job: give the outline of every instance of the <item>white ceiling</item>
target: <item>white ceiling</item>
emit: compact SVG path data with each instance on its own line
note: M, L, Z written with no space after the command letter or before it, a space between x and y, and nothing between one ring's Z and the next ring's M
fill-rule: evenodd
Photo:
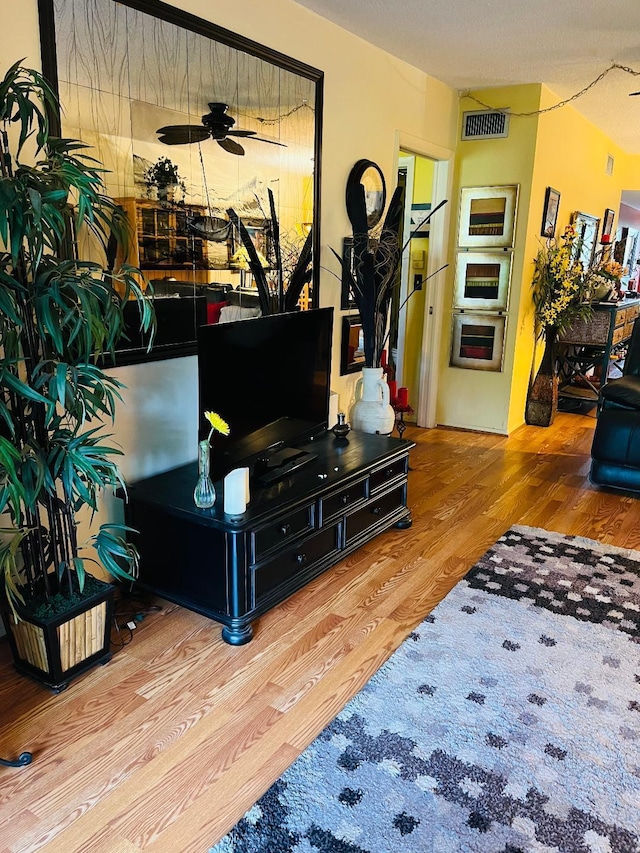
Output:
M572 105L600 128L627 153L640 153L640 97L629 97L629 93L640 90L640 0L296 0L300 4L459 90L537 82L546 84L562 100L581 90L614 62L633 68L638 77L616 69Z

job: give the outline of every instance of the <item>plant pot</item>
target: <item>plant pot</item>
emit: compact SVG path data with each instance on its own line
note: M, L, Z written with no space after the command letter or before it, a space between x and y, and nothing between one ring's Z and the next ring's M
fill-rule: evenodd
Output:
M13 655L15 669L33 678L56 693L66 688L72 679L98 664L104 664L111 658L110 645L111 626L113 617L114 588L112 584L92 579L100 588L87 598L71 606L69 610L55 616L40 618L33 615L23 608L17 609L21 620L17 624L6 602L2 607L2 618Z
M549 328L545 334L545 348L542 360L533 383L528 391L525 414L526 424L547 427L553 423L558 406L558 393L559 379L557 374L555 352L556 330Z
M362 371L362 375L358 380L355 393L356 399L350 414L351 428L369 433L390 434L394 428L395 414L390 404L389 389L387 382L383 378L383 367L370 368L364 367Z
M162 201L173 202L176 198L179 188L179 184L173 184L159 185L157 190L158 194L158 199Z

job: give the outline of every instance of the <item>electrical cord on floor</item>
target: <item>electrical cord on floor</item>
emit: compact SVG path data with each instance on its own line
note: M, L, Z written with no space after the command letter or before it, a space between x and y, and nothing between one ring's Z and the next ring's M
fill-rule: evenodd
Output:
M115 603L112 629L111 634L111 651L119 651L132 641L134 632L138 625L148 614L160 612L162 608L156 605L150 605L139 598L128 593L122 593L120 598Z

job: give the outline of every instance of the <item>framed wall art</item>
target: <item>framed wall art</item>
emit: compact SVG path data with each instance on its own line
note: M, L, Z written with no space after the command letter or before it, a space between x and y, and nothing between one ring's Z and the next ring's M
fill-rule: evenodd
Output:
M551 187L546 188L541 230L541 236L552 239L555 235L561 193Z
M456 260L454 291L454 308L503 311L507 310L512 264L512 252L469 252L463 251L457 253Z
M498 372L502 371L506 317L492 314L474 313L454 313L452 317L452 344L450 360L450 366L455 367Z
M470 248L512 248L514 243L517 204L519 185L506 186L461 188L461 194L458 238L458 246Z
M430 222L423 222L427 217L432 207L431 203L420 202L411 205L410 220L410 238L428 238L430 233Z

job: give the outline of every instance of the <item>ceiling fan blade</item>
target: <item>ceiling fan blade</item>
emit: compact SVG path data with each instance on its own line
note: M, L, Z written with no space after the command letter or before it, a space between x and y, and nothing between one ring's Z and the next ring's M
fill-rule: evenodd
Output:
M186 124L181 125L176 125L164 126L160 128L155 132L165 134L167 133L180 132L187 133L193 131L202 131L204 128L200 125Z
M186 144L203 141L209 137L209 132L206 128L190 125L178 125L174 126L166 126L157 130L160 142L171 145L182 144Z
M636 96L640 95L640 91L635 92L629 93L630 96Z
M235 136L246 137L255 136L257 132L256 131L242 130L229 130L226 135L229 136Z
M221 147L228 152L242 157L245 153L243 147L233 140L226 138L221 140L216 140Z

